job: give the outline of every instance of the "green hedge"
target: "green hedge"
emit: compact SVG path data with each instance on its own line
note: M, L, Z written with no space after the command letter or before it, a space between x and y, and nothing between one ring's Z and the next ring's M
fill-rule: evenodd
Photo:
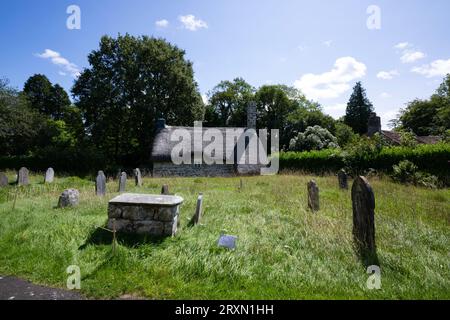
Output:
M368 154L351 154L341 150L328 150L305 152L290 152L280 153L280 169L297 170L314 173L322 173L331 171L335 172L342 168L346 168L351 171L358 173L372 168L379 171L390 172L393 166L403 160L407 160L411 161L418 166L420 170L436 175L445 180L449 181L450 173L450 144L441 143L433 145L420 145L414 148L404 147L383 147L380 152Z

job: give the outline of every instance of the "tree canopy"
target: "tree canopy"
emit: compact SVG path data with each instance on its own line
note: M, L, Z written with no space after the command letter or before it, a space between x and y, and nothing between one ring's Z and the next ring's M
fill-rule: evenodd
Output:
M162 39L151 38L146 36L136 37L127 34L116 38L106 36L102 37L98 49L91 52L88 57L90 67L84 70L74 85L72 92L77 105L82 111L87 131L96 147L118 163L125 162L145 162L149 160L156 119L163 117L172 125L193 125L194 120L202 120L204 113L204 106L194 78L192 63L186 59L184 51Z
M373 110L373 106L367 97L365 89L362 86L361 82L357 82L353 89L353 92L347 105L345 119L344 117L344 122L353 129L356 133L363 134L367 133L368 127L368 120L370 115Z

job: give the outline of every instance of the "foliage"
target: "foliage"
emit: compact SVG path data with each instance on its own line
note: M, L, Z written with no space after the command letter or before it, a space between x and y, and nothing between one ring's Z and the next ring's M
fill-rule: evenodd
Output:
M338 145L342 147L344 147L358 139L358 135L354 133L353 129L351 127L340 121L336 121L335 124L335 129L334 134L337 140Z
M337 143L337 139L326 129L322 128L319 126L315 126L306 128L305 132L299 133L297 137L293 138L290 142L290 151L302 151L319 150L329 148L331 149L340 147Z
M427 100L421 100L417 99L408 103L406 108L401 110L399 116L394 122L399 129L411 131L418 135L441 135L445 134L445 131L450 129L450 74L449 74L433 95Z
M225 127L228 126L246 127L247 115L246 113L248 104L253 100L255 89L242 78L237 78L232 81L222 81L217 85L208 93L209 99L206 108L205 117L206 125L210 127L217 126Z
M420 172L415 164L407 160L402 161L398 164L393 166L393 170L391 176L393 180L402 183L410 183L415 185L419 185L430 188L437 188L439 184L439 180L436 176L428 174L429 173Z
M450 185L450 171L448 167L448 162L450 158L450 144L442 143L431 145L419 145L414 148L398 146L392 147L383 146L382 142L377 139L371 140L362 140L346 150L325 150L310 152L285 152L280 154L280 169L297 170L316 173L332 171L336 171L346 166L349 172L355 174L363 174L371 168L383 172L391 173L393 166L404 160L408 160L417 165L420 171L437 176L442 183L446 185Z
M353 92L347 105L345 119L345 123L353 129L356 133L363 134L367 133L368 129L368 120L370 115L373 110L373 106L367 97L365 90L362 86L361 82L357 82L353 89Z
M202 120L204 113L204 106L195 81L192 63L186 59L184 51L162 39L151 38L146 36L136 37L127 34L116 38L105 36L101 38L98 50L92 51L88 57L90 66L81 73L72 90L77 106L82 112L86 129L92 143L113 162L122 163L147 163L151 155L149 149L152 144L156 119L163 117L172 125L193 125L194 120Z
M56 120L60 120L63 116L63 110L71 104L69 97L65 90L57 84L53 85L45 75L35 74L28 79L25 83L23 92L30 104L31 108L44 115L46 115Z

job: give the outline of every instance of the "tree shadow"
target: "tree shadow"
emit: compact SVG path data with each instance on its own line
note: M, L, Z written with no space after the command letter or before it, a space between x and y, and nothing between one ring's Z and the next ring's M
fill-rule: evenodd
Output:
M118 244L131 248L136 248L141 246L150 244L155 245L159 245L163 243L169 237L159 236L141 235L128 233L116 232L116 239ZM83 244L77 249L83 250L90 245L112 245L113 241L113 233L101 227L98 227L89 235L84 244Z
M370 249L362 243L360 242L356 239L354 239L354 244L356 253L362 265L366 268L372 265L380 266L380 264L378 256L376 250L376 248Z

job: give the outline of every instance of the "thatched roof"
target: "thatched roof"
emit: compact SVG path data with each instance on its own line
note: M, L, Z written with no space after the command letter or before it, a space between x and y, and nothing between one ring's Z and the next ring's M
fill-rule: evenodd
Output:
M153 145L151 157L152 161L160 162L171 161L171 152L175 146L181 146L185 151L188 147L189 140L184 138L181 143L180 133L184 131L190 135L191 144L190 148L193 154L194 152L194 127L172 126L165 126L165 127L157 130ZM235 160L236 158L236 148L238 139L245 139L246 134L242 134L247 130L246 128L228 127L227 128L221 127L214 127L212 128L204 127L202 128L204 140L202 143L202 151L207 146L211 144L211 140L214 140L209 136L205 135L208 129L208 134L211 135L216 133L221 135L224 155L223 159L226 161L233 153L235 150ZM232 133L237 137L233 140L233 135L227 137L226 133ZM231 139L228 144L226 139Z
M383 137L384 137L393 143L397 145L401 144L401 136L398 132L382 130L381 133ZM416 140L419 144L435 144L441 141L441 138L438 136L415 136Z

